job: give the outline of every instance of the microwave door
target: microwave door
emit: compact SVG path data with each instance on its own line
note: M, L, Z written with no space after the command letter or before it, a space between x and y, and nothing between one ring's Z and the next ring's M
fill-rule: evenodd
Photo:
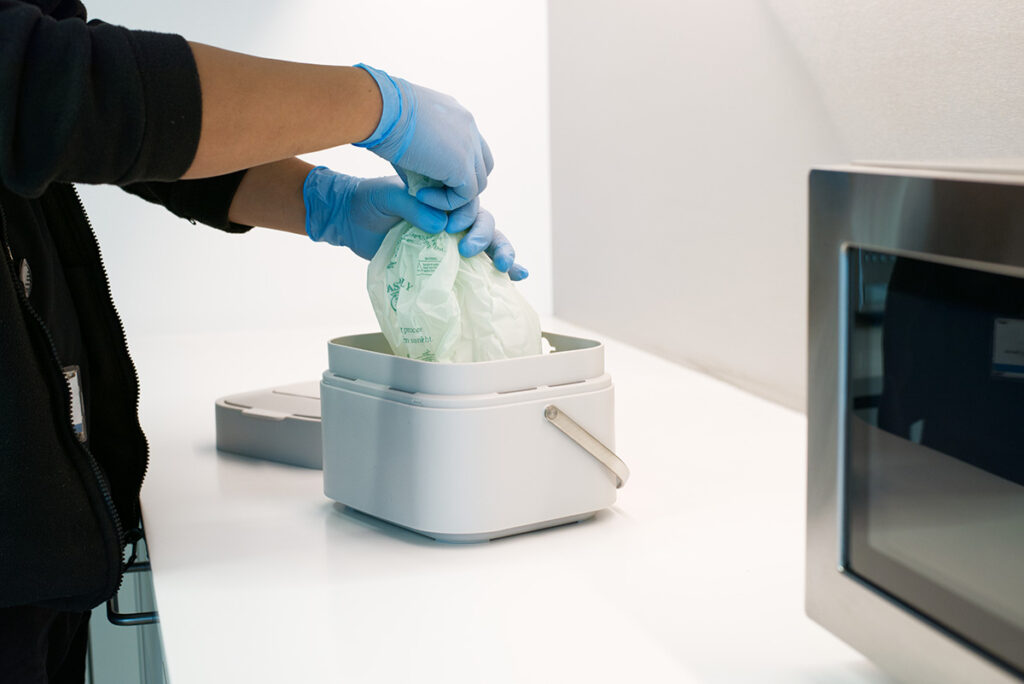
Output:
M843 554L847 571L1013 669L1024 671L1024 279L885 251L851 246L846 251L848 282L848 384L844 489Z

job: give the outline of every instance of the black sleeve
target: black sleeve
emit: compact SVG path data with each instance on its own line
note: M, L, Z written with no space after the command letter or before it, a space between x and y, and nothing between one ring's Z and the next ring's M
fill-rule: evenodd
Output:
M200 222L218 229L233 233L240 233L249 231L252 227L228 221L228 212L236 191L245 173L244 170L225 175L195 180L180 180L172 182L161 182L155 181L135 183L123 186L124 190L149 201L162 205L178 216L194 222Z
M37 197L54 181L125 184L141 181L178 179L191 164L198 144L201 122L201 93L198 75L190 47L181 36L140 31L75 18L57 19L43 15L37 6L14 0L0 0L0 183L20 196Z

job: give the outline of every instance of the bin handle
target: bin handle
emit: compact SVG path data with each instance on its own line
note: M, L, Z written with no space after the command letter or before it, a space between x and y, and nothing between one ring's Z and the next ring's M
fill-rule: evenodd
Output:
M629 468L614 452L555 405L547 405L544 410L544 416L548 421L585 450L615 476L617 483L615 488L621 488L629 478L630 474Z

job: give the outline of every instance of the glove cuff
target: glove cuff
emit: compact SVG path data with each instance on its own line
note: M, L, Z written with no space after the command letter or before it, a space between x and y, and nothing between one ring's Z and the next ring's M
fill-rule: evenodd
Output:
M303 199L305 207L305 224L306 232L310 239L317 242L325 242L338 246L348 246L352 244L352 238L347 221L347 208L351 202L351 196L359 179L334 172L323 166L317 166L308 173L303 184Z
M360 63L355 65L370 74L377 84L382 98L382 113L378 125L372 134L364 140L353 144L358 147L371 149L379 145L387 139L401 118L402 114L403 104L401 89L387 73L364 64Z

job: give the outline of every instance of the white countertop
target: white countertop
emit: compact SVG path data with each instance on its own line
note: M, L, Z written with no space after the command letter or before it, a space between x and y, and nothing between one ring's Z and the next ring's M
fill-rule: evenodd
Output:
M616 445L633 474L615 506L587 522L476 545L446 545L346 512L322 495L322 473L216 452L213 403L218 396L316 378L327 365L326 341L332 336L376 330L372 321L362 325L295 331L141 337L131 344L142 382L141 415L153 452L142 499L168 668L172 682L617 682L885 682L887 678L863 658L803 614L805 417L701 374L607 339L606 366L616 385ZM545 330L601 338L576 327L548 320Z

